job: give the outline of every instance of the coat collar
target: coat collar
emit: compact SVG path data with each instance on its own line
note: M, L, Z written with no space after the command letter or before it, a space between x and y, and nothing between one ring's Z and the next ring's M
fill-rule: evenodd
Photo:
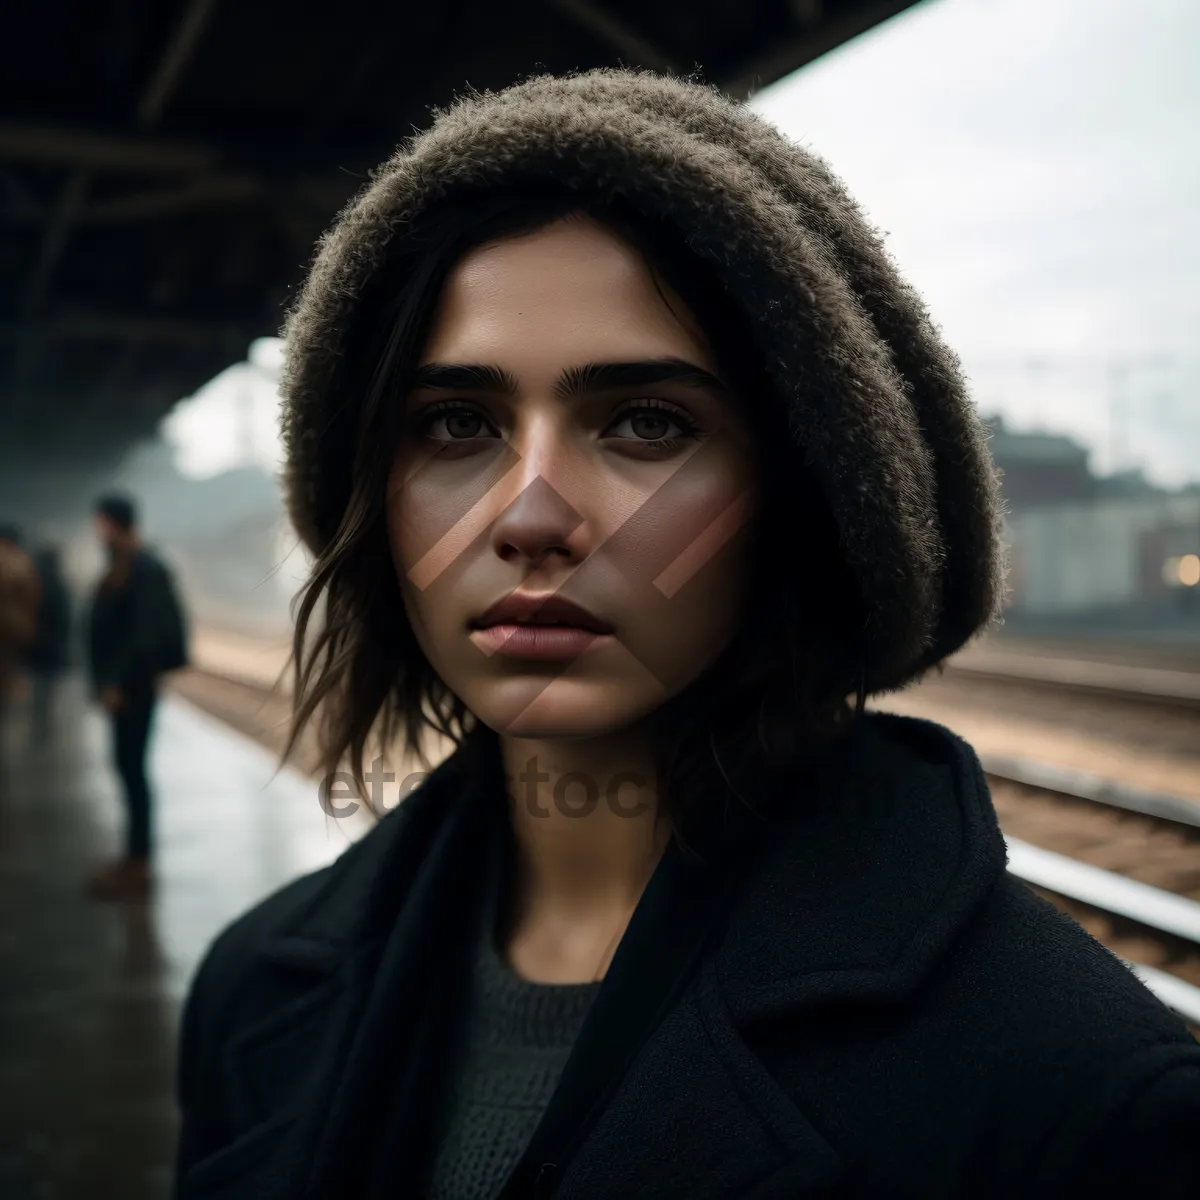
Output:
M912 994L984 901L1005 869L1006 852L980 764L968 744L931 722L874 713L865 718L792 797L788 813L772 826L738 901L715 965L734 1020L745 1023L845 1000L860 1003L901 1003Z

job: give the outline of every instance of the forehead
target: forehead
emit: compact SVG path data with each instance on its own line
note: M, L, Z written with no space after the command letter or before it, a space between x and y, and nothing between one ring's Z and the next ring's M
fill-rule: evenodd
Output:
M474 248L455 265L445 284L422 361L504 362L517 376L588 362L680 357L716 372L705 337L683 301L653 274L640 251L593 219L572 216L532 233Z

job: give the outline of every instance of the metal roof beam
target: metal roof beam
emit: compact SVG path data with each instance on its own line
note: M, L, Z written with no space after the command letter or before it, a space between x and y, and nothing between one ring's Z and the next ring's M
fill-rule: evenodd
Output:
M200 172L215 167L221 158L216 146L141 136L124 136L60 126L45 126L12 121L0 121L0 158L48 165L84 167L103 170L156 173Z
M64 184L54 213L44 231L37 255L26 279L21 302L21 316L28 323L41 311L58 265L63 256L76 215L85 202L93 180L94 167L76 165ZM156 125L188 62L197 48L202 33L214 9L216 0L191 0L140 102L136 116L137 124L145 131ZM42 338L36 333L22 340L13 370L12 389L18 392L36 369L43 344Z
M120 224L166 215L269 199L289 207L293 201L303 208L333 212L349 198L351 189L330 179L311 178L274 180L246 175L222 174L198 179L179 186L139 190L82 206L75 211L73 222L76 226ZM10 214L9 223L27 226L45 224L45 215L34 207Z
M679 70L672 58L623 22L614 17L593 0L551 0L552 5L599 38L624 57L628 66L642 66L665 73L675 73Z
M217 343L248 343L264 331L256 321L217 321L188 318L171 318L103 313L76 314L46 319L31 325L18 321L0 321L0 342L19 341L29 336L42 340L93 340L97 341L158 343L207 347Z
M845 15L826 14L820 24L814 23L822 17L821 7L810 3L795 4L793 14L798 30L797 34L739 70L734 76L716 81L729 94L742 99L748 98L763 86L776 81L888 19L911 7L914 0L878 0L864 3L855 10Z
M217 4L217 0L191 0L144 93L137 109L137 123L142 128L151 128L157 124L171 96L176 89L184 71L199 45L203 34Z

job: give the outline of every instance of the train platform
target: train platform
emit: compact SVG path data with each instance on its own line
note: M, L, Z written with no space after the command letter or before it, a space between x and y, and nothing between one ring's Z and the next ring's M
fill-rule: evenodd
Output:
M151 777L157 794L158 888L149 901L101 904L85 896L84 884L91 867L118 850L122 818L116 781L109 768L106 722L87 702L81 682L67 680L58 698L58 733L42 748L26 745L26 718L19 701L0 734L0 1036L0 1195L7 1200L166 1200L175 1138L174 1061L180 1011L189 981L208 943L226 923L286 881L335 859L364 828L325 815L314 782L278 764L270 752L171 692L164 697L151 750Z

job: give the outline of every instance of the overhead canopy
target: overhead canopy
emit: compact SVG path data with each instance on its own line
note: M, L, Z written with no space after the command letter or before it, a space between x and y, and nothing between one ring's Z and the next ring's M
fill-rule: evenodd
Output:
M446 0L417 4L335 0L38 0L11 13L0 46L0 396L0 469L30 455L99 461L151 431L172 404L244 354L252 339L277 332L288 293L301 276L317 237L375 164L463 85L499 88L525 73L622 64L702 75L743 97L909 6L914 0Z

